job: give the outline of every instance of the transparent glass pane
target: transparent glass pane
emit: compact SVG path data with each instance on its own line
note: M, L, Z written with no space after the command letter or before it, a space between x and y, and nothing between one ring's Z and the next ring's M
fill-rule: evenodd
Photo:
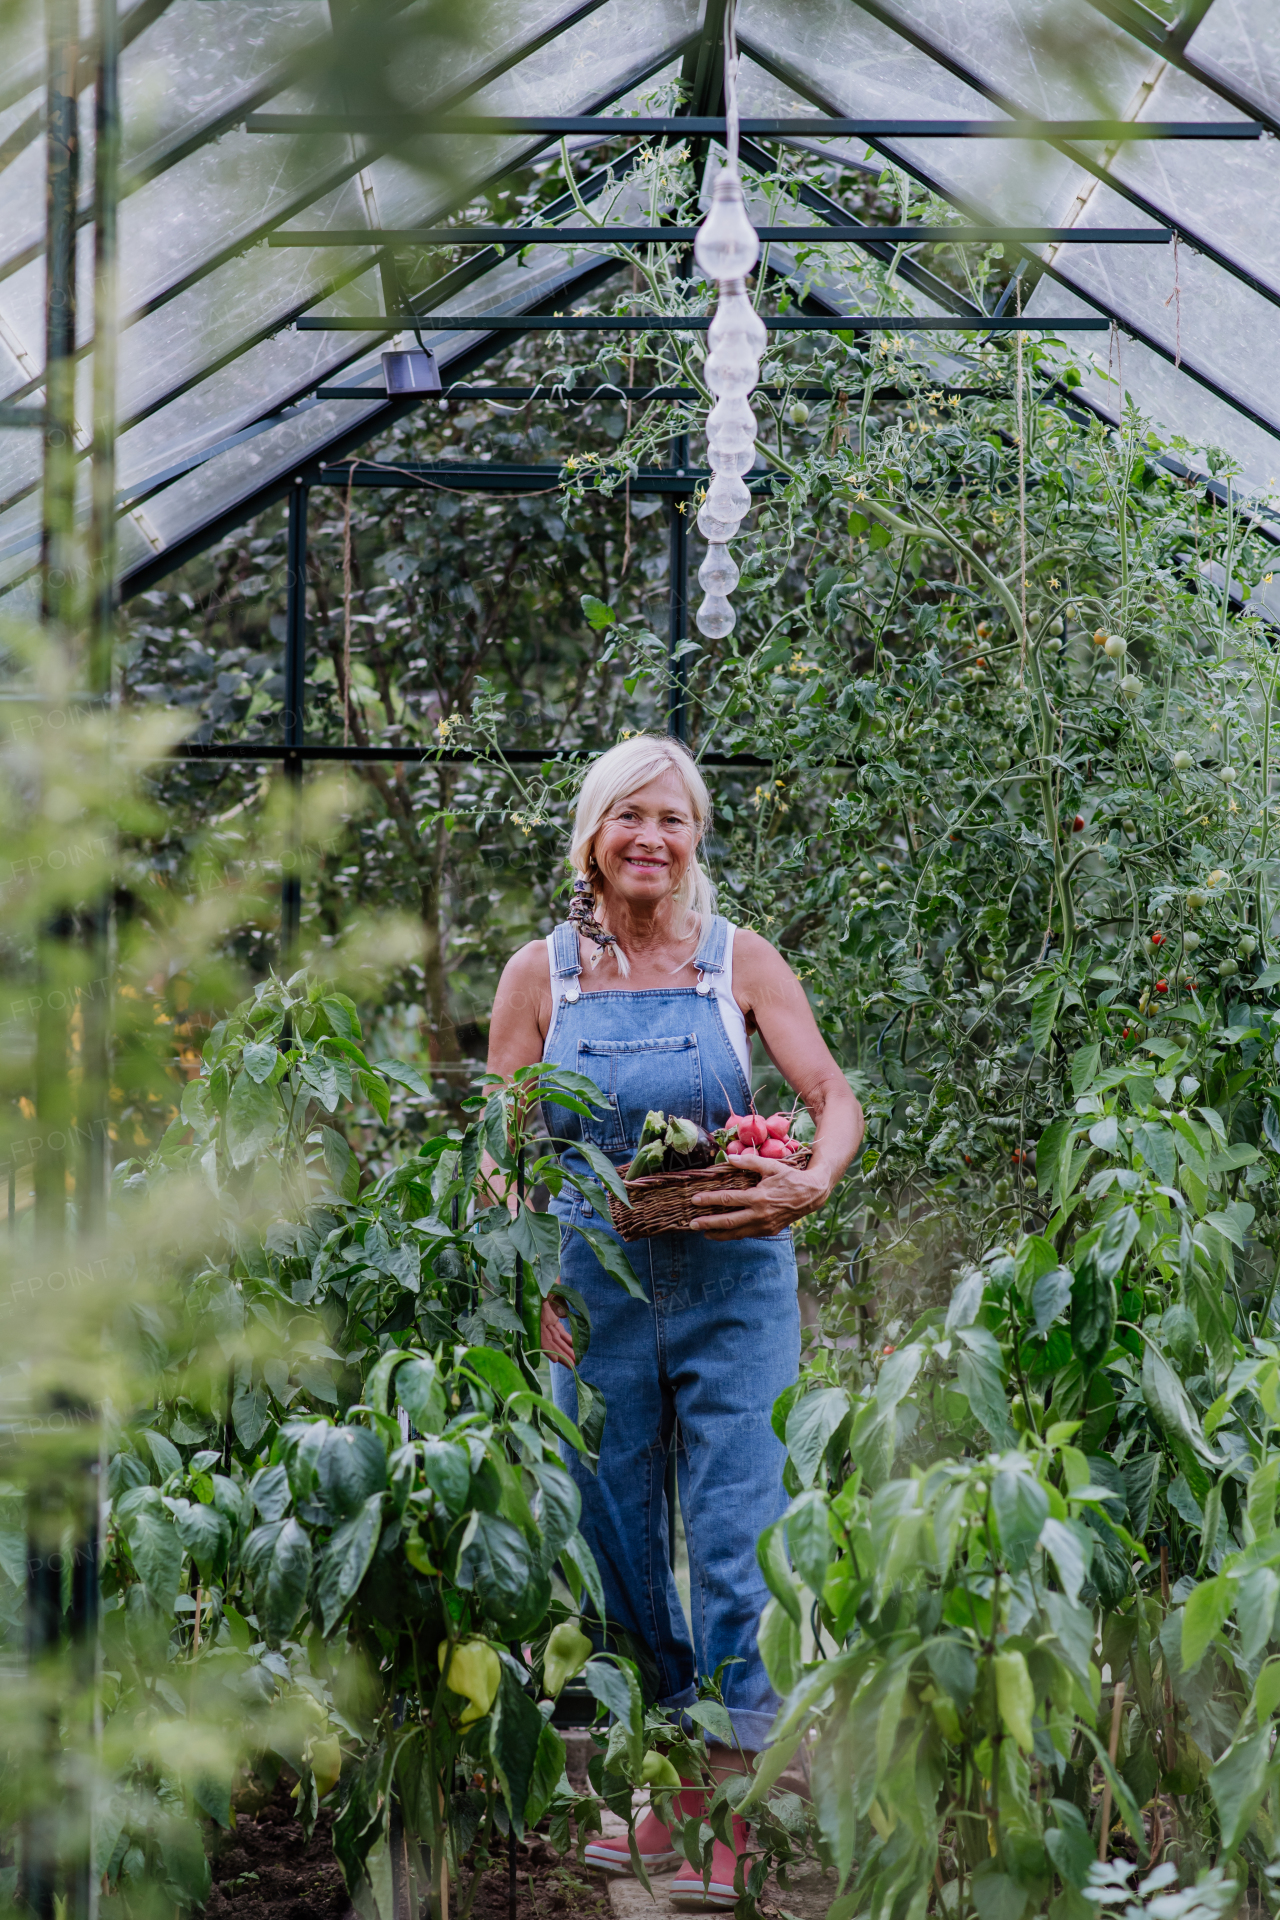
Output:
M1215 0L1188 43L1187 53L1212 75L1219 72L1252 99L1274 111L1280 98L1280 37L1273 0Z

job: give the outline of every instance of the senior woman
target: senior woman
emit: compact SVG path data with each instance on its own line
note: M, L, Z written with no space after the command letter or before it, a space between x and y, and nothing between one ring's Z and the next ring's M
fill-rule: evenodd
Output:
M575 918L515 954L502 975L491 1024L489 1068L504 1077L543 1059L590 1076L609 1103L589 1120L553 1108L548 1121L556 1136L591 1140L622 1168L635 1153L646 1112L657 1107L715 1128L750 1105L753 1033L816 1121L812 1158L803 1169L745 1151L737 1163L761 1175L752 1189L696 1194L692 1229L629 1243L627 1254L648 1295L641 1304L607 1276L580 1235L562 1231L562 1279L585 1299L593 1330L581 1377L605 1395L606 1417L597 1476L566 1455L582 1495L581 1530L599 1565L610 1624L630 1636L662 1707L676 1711L695 1702L697 1681L726 1661L722 1691L739 1751L711 1748L713 1771L739 1766L764 1744L776 1703L755 1644L759 1616L768 1597L755 1557L757 1535L784 1510L783 1450L770 1425L773 1402L798 1375L799 1321L792 1223L823 1205L859 1147L862 1111L821 1037L799 979L767 940L716 915L712 889L697 857L712 809L694 758L672 739L639 735L599 756L582 782L569 858L585 889ZM692 1645L668 1560L664 1464L678 1423L680 1504L689 1546ZM576 1418L573 1343L554 1296L542 1307L542 1345L552 1359L556 1402ZM717 1841L709 1889L687 1864L672 1893L683 1904L733 1905L734 1853ZM651 1812L636 1836L646 1866L676 1861L668 1831ZM628 1869L626 1838L593 1842L587 1857L603 1868ZM568 1187L552 1206L562 1222L587 1219L586 1205ZM742 1822L735 1824L735 1852L746 1844ZM685 1816L700 1804L691 1788Z

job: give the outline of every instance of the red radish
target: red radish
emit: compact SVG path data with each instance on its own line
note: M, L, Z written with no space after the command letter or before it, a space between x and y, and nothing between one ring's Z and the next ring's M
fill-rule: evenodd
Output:
M791 1157L789 1147L781 1139L769 1138L757 1149L761 1158L784 1160Z
M767 1117L764 1122L770 1137L777 1139L786 1139L789 1135L790 1115L779 1112Z
M728 1140L726 1151L729 1156L739 1156L744 1150L743 1143L736 1138Z
M761 1148L770 1137L764 1120L752 1114L738 1119L738 1138L747 1146Z

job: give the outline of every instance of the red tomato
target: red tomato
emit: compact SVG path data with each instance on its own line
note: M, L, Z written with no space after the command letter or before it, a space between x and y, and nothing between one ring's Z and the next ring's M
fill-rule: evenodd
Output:
M1085 821L1083 815L1077 814L1074 818L1072 828L1073 832L1079 832L1083 830L1085 826Z
M1166 994L1168 991L1168 984L1166 980L1158 980L1155 986L1155 990L1157 994Z
M1163 932L1157 931L1151 935L1151 942L1154 946L1158 947L1166 943L1167 937Z

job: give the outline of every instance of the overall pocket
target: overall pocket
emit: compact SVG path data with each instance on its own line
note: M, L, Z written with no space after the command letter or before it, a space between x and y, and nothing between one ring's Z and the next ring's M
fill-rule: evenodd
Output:
M609 1110L582 1122L584 1135L607 1153L635 1152L646 1113L655 1108L704 1124L704 1101L700 1053L696 1036L688 1034L637 1041L579 1041L576 1070L593 1080L609 1100Z

